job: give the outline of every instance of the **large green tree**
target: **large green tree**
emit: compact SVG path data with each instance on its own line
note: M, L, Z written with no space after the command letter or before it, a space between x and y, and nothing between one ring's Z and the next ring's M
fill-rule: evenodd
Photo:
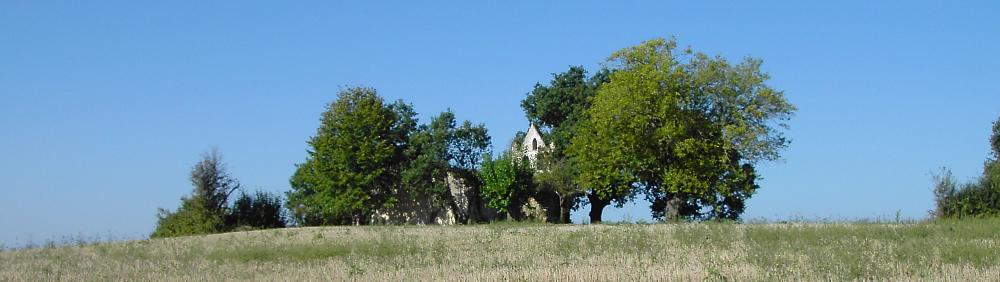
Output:
M396 201L395 192L399 189L400 175L406 160L405 152L409 144L409 136L416 126L415 114L411 106L399 101L388 105L372 88L357 87L342 90L322 115L320 127L308 143L310 147L306 161L298 166L290 181L292 190L287 193L288 208L301 225L348 224L365 224L375 210L393 205Z
M585 69L580 66L572 66L567 71L553 75L553 79L546 85L538 83L521 103L522 107L529 122L536 124L545 136L550 148L538 154L536 162L536 183L540 193L554 193L558 198L558 206L549 208L559 208L560 222L570 223L570 212L577 207L581 196L588 195L586 189L578 184L573 160L566 156L565 151L573 137L577 127L585 117L585 112L590 106L590 102L600 85L608 81L609 70L603 69L588 79ZM594 206L601 211L604 207L598 200Z
M752 165L759 161L779 159L781 150L789 144L782 131L796 108L786 101L782 92L774 89L765 83L769 77L760 70L761 60L749 58L734 66L722 57L712 57L688 50L677 50L674 40L655 39L614 52L607 62L611 70L610 81L600 87L567 152L579 162L579 183L592 189L596 197L603 199L622 199L643 190L658 210L654 213L671 220L682 218L723 218L736 219L743 210L745 201L759 186L754 182L758 177Z

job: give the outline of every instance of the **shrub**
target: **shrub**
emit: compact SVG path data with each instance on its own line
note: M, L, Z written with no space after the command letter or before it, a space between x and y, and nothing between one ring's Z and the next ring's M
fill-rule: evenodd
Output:
M286 226L285 214L283 211L282 200L279 196L263 191L256 191L253 195L243 192L237 197L225 218L225 222L228 230L238 230L247 228L254 229L281 228Z
M972 216L996 216L1000 215L1000 185L997 185L1000 180L1000 165L996 161L992 161L987 164L982 177L976 182L964 184L946 201L947 204L945 216L963 217Z
M993 132L989 140L992 151L992 155L985 162L983 174L978 181L962 184L957 183L949 170L945 169L938 175L934 175L935 186L933 190L935 201L935 210L931 213L935 218L954 217L987 216L1000 216L1000 163L997 159L1000 155L1000 118L993 125Z
M196 198L186 198L182 200L182 204L175 213L165 209L159 209L157 226L155 230L151 235L152 238L207 234L219 232L223 228L223 223L221 219L210 211Z

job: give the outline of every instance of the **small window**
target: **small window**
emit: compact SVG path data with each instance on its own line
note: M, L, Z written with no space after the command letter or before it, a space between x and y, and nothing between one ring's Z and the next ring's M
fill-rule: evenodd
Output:
M534 139L533 137L532 144L532 150L537 150L537 139Z

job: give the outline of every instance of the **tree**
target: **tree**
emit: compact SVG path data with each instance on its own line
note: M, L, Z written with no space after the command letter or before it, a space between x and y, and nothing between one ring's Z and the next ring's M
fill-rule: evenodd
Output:
M491 144L491 139L484 124L473 125L470 121L466 120L458 127L454 129L451 141L448 147L449 163L453 169L468 172L473 172L479 169L483 161L483 156L489 151Z
M535 174L539 192L550 191L558 195L560 222L570 223L570 211L578 207L580 197L586 195L584 189L575 181L576 169L574 163L564 152L569 145L580 122L586 118L585 113L590 106L590 102L600 85L607 82L609 73L608 69L603 69L588 79L584 67L574 66L562 73L554 74L548 85L536 84L533 89L521 103L526 116L530 122L539 126L551 145L549 149L542 152L538 155L536 162L539 172ZM604 206L597 204L591 207L603 210Z
M480 124L474 126L470 121L464 121L461 127L456 127L456 120L453 112L448 110L431 119L431 123L427 125L421 125L412 135L409 147L406 152L409 161L402 175L402 181L409 196L415 199L425 199L431 205L449 205L455 210L460 209L447 187L446 177L450 174L465 179L467 184L471 185L470 189L474 190L478 188L474 176L475 172L480 166L482 161L481 156L490 147L490 138L484 125ZM458 222L467 222L466 214L458 212Z
M757 175L752 165L759 161L780 159L780 151L789 144L782 132L796 108L785 100L783 93L766 85L768 75L760 71L761 60L749 58L736 65L730 65L724 58L695 53L689 49L678 54L674 40L655 39L614 52L608 60L611 66L610 81L601 86L587 111L587 118L572 141L569 152L580 164L580 182L593 190L593 198L621 200L641 189L669 221L684 216L690 218L723 218L736 219L743 210L745 201L758 187L755 182Z
M190 175L190 180L194 188L191 195L181 198L181 206L174 212L159 208L157 226L151 237L166 237L212 233L224 231L225 227L223 220L227 212L227 202L230 195L240 187L238 181L232 176L228 172L220 154L217 149L213 149L208 153L204 154L201 160L193 166Z
M587 194L576 181L577 172L575 167L572 163L573 159L569 158L555 158L553 154L546 154L544 153L539 155L536 164L538 172L535 173L535 182L538 191L553 191L558 196L559 218L559 223L572 223L570 216L572 210L576 210L579 206L581 197Z
M268 192L258 190L252 194L241 192L234 202L225 218L225 222L227 229L232 230L245 227L257 229L280 228L286 227L285 215L283 210L281 198L277 195L272 194Z
M448 198L447 184L442 180L446 178L449 166L449 158L448 149L455 125L454 116L451 112L445 112L431 119L431 124L419 126L412 136L410 142L410 146L406 152L408 156L409 163L403 172L402 179L407 191L415 197L421 196L436 200L444 201Z
M590 101L601 84L607 82L609 73L608 69L603 69L588 79L585 70L582 66L572 66L564 73L553 74L553 78L548 85L536 84L533 89L520 104L530 122L539 126L540 130L545 131L549 143L554 144L551 152L556 159L562 159L564 150L569 144L578 123L585 118L585 112L590 106Z
M482 195L488 206L508 215L517 221L523 219L521 206L532 192L532 169L528 162L517 155L514 150L507 150L494 160L490 153L485 155L481 170L478 175L482 183Z
M998 120L993 123L992 134L990 138L990 143L992 151L993 156L992 157L994 161L1000 158L1000 117Z
M179 208L173 212L162 208L158 209L157 219L157 225L150 237L155 238L171 237L208 234L220 232L225 224L220 217L213 216L211 212L205 209L205 205L195 198L184 198Z
M623 150L628 149L629 135L619 135L612 129L597 130L598 126L592 124L600 121L593 121L587 118L581 125L567 151L567 156L574 160L577 172L576 181L580 187L587 187L586 197L591 208L589 215L591 223L598 223L602 221L603 209L613 202L619 207L635 196L632 184L635 180L633 174L625 167L635 167L634 163L629 163L631 154ZM601 125L617 127L615 124L603 124Z
M416 125L412 107L401 102L387 105L374 89L357 87L342 90L335 101L329 104L321 119L321 123L316 135L309 140L310 148L306 161L298 166L290 181L292 190L287 193L288 205L296 219L304 225L343 224L365 224L375 210L385 207L391 207L395 201L394 192L399 189L399 177L406 160L404 152L408 146L409 136Z
M194 189L192 197L199 200L204 206L205 210L211 212L213 216L221 218L225 214L225 210L228 198L234 191L238 190L240 186L237 180L228 173L220 155L217 149L213 149L203 156L202 160L193 167L191 174L191 179Z

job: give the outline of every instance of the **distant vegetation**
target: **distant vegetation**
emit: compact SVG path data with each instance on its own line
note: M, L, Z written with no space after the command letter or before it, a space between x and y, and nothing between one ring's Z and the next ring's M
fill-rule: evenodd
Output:
M291 178L291 189L287 195L292 217L301 225L371 224L379 211L398 209L405 199L422 199L420 203L453 208L462 201L447 191L446 180L450 174L462 178L475 198L469 202L494 208L502 215L516 220L533 219L570 223L569 212L589 202L591 222L601 222L603 209L610 204L622 204L640 194L650 200L654 216L667 220L738 219L745 209L745 201L758 190L756 162L778 159L788 143L781 130L796 108L784 99L783 93L767 85L768 75L760 70L761 60L751 58L732 65L726 59L677 48L673 40L654 39L613 53L606 67L589 78L582 67L571 67L566 73L556 74L548 85L537 84L521 104L529 121L538 126L549 141L536 162L529 163L517 141L493 154L485 125L465 122L458 126L450 110L419 126L411 105L399 100L388 104L371 88L346 88L327 107L315 136L309 140L309 155ZM529 204L541 205L549 216L525 213ZM470 218L460 218L458 223L470 223Z
M308 140L308 154L291 177L286 199L267 193L242 191L238 182L227 172L217 151L209 153L192 169L193 194L183 198L177 211L160 210L154 237L215 233L236 230L325 225L361 225L391 222L388 216L417 204L452 217L457 224L491 221L461 211L460 206L490 208L503 219L570 223L570 212L589 204L590 223L601 223L603 209L609 205L620 205L641 196L649 201L652 217L662 221L739 221L748 200L760 189L757 163L778 160L790 141L783 134L796 107L785 99L783 92L767 84L770 77L761 70L762 60L748 57L737 64L688 49L679 49L673 40L654 39L612 53L602 68L591 76L581 67L571 67L545 84L537 83L520 104L528 120L539 128L546 141L536 160L526 158L519 138L494 149L485 125L459 121L450 109L420 125L412 105L401 100L387 103L373 88L359 87L344 88L327 106L315 135ZM990 141L994 154L986 160L983 176L973 183L958 184L946 169L935 179L936 218L1000 215L1000 120L996 121ZM459 196L453 190L453 181L468 189Z
M348 88L339 93L337 99L328 105L316 134L309 141L308 158L300 164L291 179L291 190L287 194L289 207L295 220L302 225L370 224L376 212L395 208L403 199L412 198L422 199L421 204L436 206L454 206L455 202L445 185L448 173L461 177L474 186L479 187L472 173L479 168L484 153L489 152L490 138L484 125L474 125L467 120L459 126L452 111L446 111L431 119L430 124L418 126L415 112L410 104L400 101L387 103L372 88Z
M652 203L653 215L669 221L722 219L737 221L745 209L745 203L758 189L758 174L754 166L759 161L777 160L789 141L783 134L787 121L797 109L784 98L784 93L766 84L769 76L760 69L762 61L750 57L737 64L732 64L722 57L713 57L687 49L679 50L673 40L654 39L613 53L606 62L611 69L606 83L600 85L581 116L572 122L572 128L564 129L568 120L552 126L570 137L565 149L564 164L571 165L576 173L575 185L585 191L591 207L591 222L601 222L601 210L611 202L621 204L638 194L643 194Z
M983 173L977 180L967 183L959 183L952 175L951 171L946 168L942 169L941 173L934 176L934 193L936 205L932 215L939 218L956 217L969 217L996 216L1000 215L1000 162L998 158L1000 154L1000 118L993 125L992 132L989 141L992 150L991 154L984 163Z
M215 233L236 230L267 228L278 228L287 226L280 198L260 190L251 195L241 190L238 180L229 174L220 154L215 149L203 156L192 170L190 179L194 188L192 194L181 199L181 206L175 211L160 209L156 228L150 237L167 237ZM236 191L240 191L240 195L231 206L227 205L230 197Z

